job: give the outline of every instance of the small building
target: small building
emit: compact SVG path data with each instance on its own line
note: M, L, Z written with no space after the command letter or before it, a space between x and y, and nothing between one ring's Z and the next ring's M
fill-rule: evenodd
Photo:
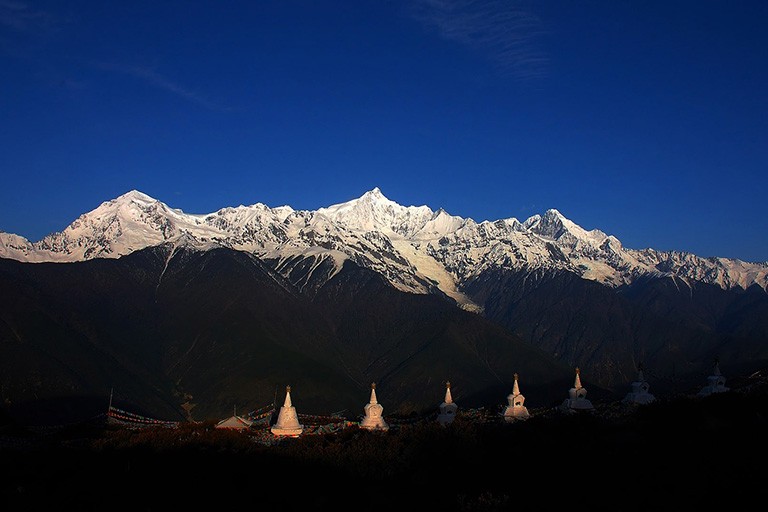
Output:
M655 399L654 395L649 393L649 385L644 376L641 365L638 369L638 376L636 380L631 383L631 391L623 398L622 403L627 404L647 404L653 402Z
M280 409L278 417L275 425L271 427L271 432L276 436L298 437L303 431L303 427L299 422L298 415L296 409L292 404L290 393L291 387L287 386L284 404Z
M711 375L707 377L707 383L699 392L696 396L702 397L717 393L725 392L731 389L725 386L725 378L722 374L719 367L719 361L715 360L712 373Z
M586 398L587 390L582 386L580 378L580 370L577 366L575 370L575 377L574 386L569 391L569 397L561 404L560 408L563 412L570 413L584 411L590 411L594 410L592 403Z
M249 420L237 415L236 410L234 415L230 417L220 421L216 424L215 428L220 429L242 430L246 430L251 428L253 422Z
M453 402L451 392L451 386L450 382L446 382L446 390L444 400L439 407L439 414L436 420L443 425L448 425L455 419L458 406Z
M504 412L504 420L507 422L512 422L518 420L525 420L530 418L530 413L524 405L525 397L521 394L518 381L519 377L517 373L515 373L512 393L507 396L508 404Z
M369 403L365 405L364 409L365 415L360 424L360 427L371 430L388 430L389 428L383 417L383 407L378 403L375 389L377 388L375 382L371 384L371 393Z

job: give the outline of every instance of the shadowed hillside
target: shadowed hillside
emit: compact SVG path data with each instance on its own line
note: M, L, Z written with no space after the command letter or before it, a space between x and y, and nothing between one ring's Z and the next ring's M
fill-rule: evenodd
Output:
M379 381L382 401L388 412L417 412L434 407L441 400L445 379L454 382L457 394L467 405L480 404L494 396L504 398L511 388L513 372L523 375L531 397L545 404L559 396L572 371L500 327L437 296L404 293L393 288L380 275L349 262L311 298L258 259L243 252L221 249L200 252L167 245L138 251L118 259L62 264L30 264L0 260L0 345L3 349L1 394L7 405L55 397L107 396L113 388L119 397L156 417L170 420L219 418L233 410L249 411L281 399L285 385L293 385L296 404L304 413L326 413L339 410L362 411L371 381ZM49 422L41 412L38 423Z
M767 469L768 387L764 378L740 378L735 390L702 398L674 397L637 408L607 402L591 414L562 415L550 410L539 411L528 421L506 425L464 410L447 428L432 421L404 424L387 432L370 432L353 425L336 433L308 435L271 444L254 442L261 434L216 430L213 423L180 424L178 428L106 429L91 424L43 437L6 424L0 438L0 498L16 510L72 509L83 510L150 510L222 503L286 510L336 510L362 504L371 511L396 509L470 511L511 510L521 505L538 510L566 509L577 506L591 510L636 511L706 509L712 507L740 510L762 495Z

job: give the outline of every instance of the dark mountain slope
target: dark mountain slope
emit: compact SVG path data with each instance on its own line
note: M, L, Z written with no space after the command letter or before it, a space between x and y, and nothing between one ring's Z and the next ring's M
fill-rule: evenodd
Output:
M511 388L513 372L518 372L529 400L549 400L566 395L573 371L483 318L461 310L439 296L409 294L396 290L379 275L347 261L342 271L306 295L259 259L242 252L225 249L198 251L166 245L138 251L119 259L67 264L26 264L0 259L2 398L9 404L40 398L102 396L104 405L112 387L121 400L159 418L178 419L190 412L193 419L220 418L234 410L246 412L284 398L284 385L293 385L292 397L300 413L322 414L346 409L356 416L368 400L370 381L377 381L387 413L432 410L443 400L444 380L453 380L456 399L466 405L490 401L500 405Z
M484 273L465 287L466 292L484 306L484 314L491 320L498 322L568 365L581 367L585 376L606 386L635 377L635 364L632 343L633 335L629 321L632 313L629 305L611 289L592 281L585 280L571 273L511 272L498 270Z
M282 404L285 385L293 385L296 406L304 405L305 413L310 406L316 412L325 411L351 400L354 385L344 373L333 351L333 328L318 312L309 300L296 292L290 284L256 258L242 252L221 249L198 253L185 251L172 257L157 291L157 308L163 315L158 328L163 335L165 373L177 384L179 392L196 405L195 413L208 417L221 413L224 404L250 410L272 402L277 394L278 406Z
M0 260L0 345L2 349L3 399L7 402L54 396L85 395L108 395L111 387L116 387L127 397L142 397L142 402L160 414L174 417L176 409L168 399L167 386L157 360L155 344L146 336L154 330L153 300L148 278L160 262L149 253L137 255L142 264L126 264L130 261L99 260L88 264L21 264L8 260Z
M168 419L182 417L181 403L197 404L196 418L219 415L237 405L243 410L273 402L276 387L299 382L318 372L339 391L351 387L343 374L331 367L321 345L330 331L321 318L311 314L312 304L296 294L273 272L246 254L228 250L199 253L163 247L146 249L117 260L98 260L73 264L21 264L7 260L0 260L0 287L3 291L0 342L3 354L3 399L13 402L43 397L106 394L113 386L121 397ZM304 391L311 397L309 384Z
M569 273L515 272L496 270L484 273L467 285L463 290L485 307L485 315L569 365L580 366L588 376L603 385L620 389L635 378L637 365L642 363L655 388L682 388L700 383L717 356L726 372L729 367L736 371L759 367L768 356L768 295L760 288L724 290L716 286L699 283L691 285L677 278L650 278L637 280L633 285L615 290Z
M565 395L572 379L572 369L553 363L551 357L482 317L459 309L452 303L437 296L403 293L393 288L379 274L347 262L341 272L319 289L314 302L322 307L336 327L338 347L349 371L364 388L360 393L363 398L367 397L367 386L372 381L378 382L378 396L383 405L392 404L388 410L406 412L429 403L433 410L443 400L445 380L451 380L454 399L464 405L477 405L495 401L501 404L511 389L514 372L520 373L526 393L540 404Z

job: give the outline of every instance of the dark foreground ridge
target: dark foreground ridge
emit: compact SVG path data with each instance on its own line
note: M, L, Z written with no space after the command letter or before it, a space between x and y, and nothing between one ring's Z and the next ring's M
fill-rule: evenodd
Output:
M470 511L511 510L521 507L534 510L598 510L623 511L711 509L715 506L738 510L762 496L768 472L768 382L757 376L728 391L702 398L674 397L637 407L605 403L592 412L568 415L549 410L538 411L528 420L506 425L491 414L460 409L456 421L444 428L434 421L402 422L387 432L368 431L353 425L335 432L286 438L274 443L261 443L262 429L240 432L216 429L213 421L134 429L111 427L94 421L51 432L34 432L14 424L7 416L0 437L0 502L5 510L165 510L229 508L267 510L441 510Z

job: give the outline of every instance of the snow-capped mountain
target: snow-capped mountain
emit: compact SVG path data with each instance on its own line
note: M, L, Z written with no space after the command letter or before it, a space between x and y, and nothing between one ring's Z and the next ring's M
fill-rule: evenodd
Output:
M310 258L315 261L309 272L325 261L337 272L346 259L383 274L398 289L418 293L442 292L467 309L479 309L461 289L484 271L493 269L522 270L546 269L570 272L614 288L645 276L673 275L682 279L715 284L723 288L758 286L768 289L768 265L723 258L702 258L688 253L625 249L619 240L598 230L587 231L552 209L521 222L514 218L479 222L422 206L403 206L386 198L377 187L358 198L314 211L299 211L287 206L271 208L263 204L225 208L209 214L188 214L135 190L107 202L80 217L60 233L54 233L34 243L14 234L0 233L0 257L29 262L69 262L100 258L117 258L137 250L165 243L185 244L202 250L219 246L245 251L274 262L275 268L287 276L293 262Z

